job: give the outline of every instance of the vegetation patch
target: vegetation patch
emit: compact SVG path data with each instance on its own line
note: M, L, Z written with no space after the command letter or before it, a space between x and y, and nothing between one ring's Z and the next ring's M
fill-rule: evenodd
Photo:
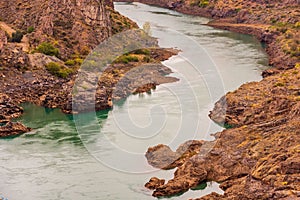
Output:
M35 30L33 26L31 26L27 28L27 33L31 33L35 31L33 30Z
M136 24L131 21L130 19L124 16L123 16L119 13L113 9L112 9L109 7L107 7L107 9L110 13L110 17L112 24L112 30L113 34L115 34L123 31L126 30L134 28L138 28Z
M13 33L12 32L12 37L10 38L10 42L19 43L20 43L23 38L23 34L24 35L21 31L17 31Z
M200 0L199 5L198 3L199 7L205 7L209 5L209 0Z
M293 57L299 58L300 56L300 35L299 31L300 23L298 22L294 24L287 23L283 22L277 22L276 24L270 27L271 30L282 33L278 36L277 40L280 44L283 51L285 53Z
M67 67L59 63L55 62L51 62L49 63L45 66L48 71L53 75L61 78L67 78L70 74L74 73L75 70Z
M57 57L59 54L59 49L55 48L52 44L47 42L44 42L40 44L36 49L37 52L42 53L46 55L55 56Z
M131 55L123 55L119 57L113 62L116 63L124 63L126 64L130 62L139 62L139 58L137 56Z
M70 66L79 66L83 63L83 59L79 58L74 58L76 59L70 59L65 62L65 65Z
M207 7L209 4L209 0L193 0L191 1L190 2L191 7L192 6Z
M151 53L149 49L139 49L132 52L135 54L146 55L150 55Z

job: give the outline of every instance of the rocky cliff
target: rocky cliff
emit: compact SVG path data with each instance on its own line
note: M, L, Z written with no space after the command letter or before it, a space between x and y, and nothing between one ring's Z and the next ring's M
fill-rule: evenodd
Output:
M149 164L157 168L168 169L177 167L174 178L166 182L153 177L146 185L149 189L155 189L153 195L157 197L175 195L195 188L204 181L215 181L221 183L220 187L225 191L224 195L213 193L198 199L204 200L209 199L254 199L268 200L273 199L300 199L300 151L299 147L300 121L300 68L297 67L266 78L262 81L243 85L236 91L229 93L218 102L210 115L212 119L221 124L225 124L235 127L216 134L216 140L212 142L202 141L187 142L173 152L167 146L161 145L148 149L146 154Z
M79 76L78 71L83 72L83 60L87 58L90 51L103 41L107 39L114 34L137 27L136 23L114 11L112 0L65 0L61 1L55 0L42 1L38 0L14 1L0 1L0 86L0 97L3 101L0 106L0 136L8 136L11 128L11 134L15 135L30 130L19 124L10 123L11 119L22 114L22 109L16 105L23 102L29 102L49 108L60 108L66 113L74 113L72 107L74 85ZM88 70L87 82L91 81L93 85L98 85L94 100L91 109L95 110L108 109L112 107L112 98L118 99L127 97L130 93L142 93L150 90L159 84L178 80L176 78L163 77L172 71L159 62L177 53L172 51L157 49L151 50L142 50L138 54L126 55L110 65L101 77L95 77L96 83L88 79L97 74ZM151 62L155 64L140 73L148 83L142 80L138 81L132 78L125 81L119 91L113 95L113 90L115 86L127 72L143 64L150 64ZM139 36L152 47L157 47L157 40L148 36L141 30L136 30L126 34L125 41L114 44L116 48L123 48L125 42L137 41ZM91 66L91 69L98 69L99 60L106 55L112 56L111 49L108 45L107 49L90 54L90 58L94 56L94 60L88 59L86 66ZM85 97L88 89L84 88L83 95ZM81 99L83 104L87 104L86 99ZM110 62L117 58L112 57Z
M55 42L60 51L61 57L65 58L67 57L76 51L80 52L85 48L92 48L111 35L111 23L109 13L106 9L106 5L100 0L63 0L65 1L55 0L44 1L36 0L15 0L11 1L0 1L0 18L7 23L12 25L16 29L27 31L31 26L34 30L33 33L28 35L31 47L34 48L42 42ZM111 6L111 1L106 1L107 4Z
M0 7L0 97L0 122L2 123L0 127L0 137L19 134L31 130L18 123L10 123L11 119L20 115L24 111L17 104L23 102L30 102L49 107L60 107L66 104L72 88L72 83L78 67L79 66L66 66L64 62L69 59L77 59L77 65L79 65L82 60L89 52L93 48L102 41L112 35L112 28L111 11L113 6L112 1L108 0L104 2L100 0L62 0L64 1L52 0L43 1L37 0L16 0L8 1L0 0ZM64 78L52 75L46 68L47 63L56 63L56 67L60 67L60 72L65 73Z

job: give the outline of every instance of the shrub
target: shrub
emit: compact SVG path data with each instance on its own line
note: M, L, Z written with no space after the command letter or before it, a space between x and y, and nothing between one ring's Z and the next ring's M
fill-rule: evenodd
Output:
M148 56L146 56L143 58L143 62L145 62L149 63L151 60L152 59Z
M27 28L27 33L31 33L34 32L34 27L31 26Z
M44 42L40 44L36 49L37 52L42 53L46 55L55 56L57 57L59 54L59 50L52 45L51 43Z
M65 63L65 65L70 66L74 66L76 64L75 60L67 60Z
M136 50L132 53L136 54L149 55L151 54L150 50L146 49L140 49Z
M209 4L209 0L200 0L199 5L199 7L205 7Z
M91 50L90 49L89 47L85 46L81 48L80 52L81 54L86 56L87 55L89 54Z
M83 60L79 58L74 58L76 59L71 59L66 61L65 64L65 65L69 66L73 66L80 65L83 63Z
M23 33L21 31L17 31L13 33L12 32L11 42L20 43L23 37Z
M278 20L274 18L271 18L270 20L272 24L273 24L277 23Z
M116 63L124 63L126 64L130 62L139 62L139 60L137 56L125 55L118 57L115 62Z
M276 87L284 87L285 85L286 84L282 82L278 82L273 85Z
M81 65L83 63L83 59L79 58L75 58L74 60L77 65Z
M59 63L55 62L51 62L49 63L45 66L48 71L53 75L61 78L67 78L70 74L74 72L75 71L71 69L64 66Z
M286 27L287 25L287 23L285 22L278 22L276 25L279 27Z

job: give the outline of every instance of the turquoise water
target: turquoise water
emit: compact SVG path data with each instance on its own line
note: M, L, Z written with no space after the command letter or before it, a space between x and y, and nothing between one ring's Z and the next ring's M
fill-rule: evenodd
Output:
M12 139L0 140L0 190L0 194L11 200L53 200L62 199L66 200L81 199L106 200L129 199L156 199L151 196L151 192L142 186L153 176L170 179L175 170L165 171L154 169L148 165L144 155L148 147L156 145L160 143L167 144L174 150L184 141L192 139L213 139L210 134L223 129L210 121L207 116L209 111L213 108L213 103L228 91L233 90L243 83L261 79L261 71L266 68L267 58L260 43L250 36L228 32L201 25L207 22L205 18L183 15L174 11L136 3L131 4L123 3L116 3L116 9L136 22L142 27L145 22L150 22L152 35L158 38L161 47L177 47L182 52L164 63L174 71L172 75L180 78L179 82L159 86L152 94L132 95L122 103L115 105L113 110L85 114L77 116L65 115L58 110L47 109L30 104L24 104L25 113L19 120L34 130L17 138ZM217 183L208 183L205 189L190 191L182 195L169 199L187 199L195 197L199 197L214 191L222 193Z

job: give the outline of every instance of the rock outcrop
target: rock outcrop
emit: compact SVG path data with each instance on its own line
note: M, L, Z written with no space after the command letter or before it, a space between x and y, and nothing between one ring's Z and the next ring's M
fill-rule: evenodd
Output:
M291 117L296 115L291 115L292 111L297 113L299 110L298 106L300 98L300 84L299 67L276 75L267 77L258 83L255 82L242 85L238 91L230 92L219 100L210 114L211 119L218 123L224 123L234 127L257 123L265 123L265 125L269 124L271 126L277 123L281 123Z
M24 133L31 131L32 129L27 127L22 124L18 122L9 122L3 126L0 126L0 138L4 137L8 137L17 136Z
M28 55L22 49L22 47L19 47L14 44L7 44L2 48L0 56L0 65L3 66L11 68L16 68L21 70L24 69L28 69L30 65Z
M210 115L212 119L221 124L227 124L235 127L216 134L216 140L209 151L201 151L209 142L203 142L199 149L190 149L189 157L179 166L174 175L174 178L163 185L154 188L153 196L157 197L174 195L189 190L204 181L215 181L221 183L220 187L225 191L224 195L213 193L199 199L296 199L300 198L300 183L299 179L300 175L300 151L299 147L300 141L299 137L300 131L300 68L297 67L266 78L260 82L249 83L242 86L236 91L229 93L218 102ZM161 145L149 149L146 155L151 165L160 168L165 168L157 164L173 158L174 162L179 156L168 150L168 146ZM158 154L149 157L149 151Z
M8 122L11 119L19 117L23 113L23 109L19 106L8 96L2 93L0 93L0 123Z
M40 44L42 41L55 42L56 40L56 45L60 50L60 56L63 58L67 58L71 55L77 52L81 52L85 50L85 48L92 49L102 41L111 35L111 23L109 13L106 9L104 2L99 0L80 0L76 1L70 0L66 0L62 1L58 0L43 1L35 0L27 0L25 1L17 0L11 1L1 1L0 4L1 9L0 18L9 24L11 24L17 29L26 31L30 27L34 28L34 32L28 35L30 43L33 48ZM106 2L111 6L111 1L107 1Z
M73 87L79 75L78 71L83 61L94 47L112 35L128 29L137 28L137 25L127 18L114 11L112 0L66 0L62 1L56 0L43 1L37 0L13 0L11 1L0 1L0 16L1 20L0 25L0 78L0 93L17 104L24 102L29 102L50 108L60 108L66 113L73 113ZM112 100L117 100L124 98L133 93L149 92L158 85L163 83L177 81L174 77L164 77L172 71L158 62L178 53L173 51L157 49L149 51L150 55L137 55L142 59L131 62L114 64L108 67L101 77L96 77L97 81L93 83L97 90L93 96L92 109L100 110L112 108ZM10 128L13 135L26 130L17 124L10 124L10 119L21 115L22 108L18 113L17 107L13 107L6 99L1 105L3 109L0 114L2 122L9 123L2 128L6 133L1 134L7 136ZM153 65L135 72L140 73L145 77L138 81L133 78L129 78L124 75L143 64ZM24 35L19 43L11 41L15 31L19 31ZM154 44L157 48L157 40L148 36ZM122 92L116 91L116 84L123 79L117 88ZM84 97L82 104L89 104ZM116 44L121 46L124 44Z
M148 183L145 184L145 187L151 190L153 190L163 185L164 185L165 181L164 179L159 179L155 177L154 177L150 179Z
M168 170L166 169L172 169L176 167L178 167L185 163L185 161L196 154L200 153L201 148L204 143L204 141L200 141L195 140L191 141L188 141L178 147L178 149L174 152L167 146L162 144L148 149L147 153L145 155L150 165L156 168Z
M0 138L2 137L15 136L19 135L23 133L29 132L31 129L25 126L20 123L14 123L10 121L11 119L19 117L23 113L23 109L19 106L8 96L2 93L0 93Z

